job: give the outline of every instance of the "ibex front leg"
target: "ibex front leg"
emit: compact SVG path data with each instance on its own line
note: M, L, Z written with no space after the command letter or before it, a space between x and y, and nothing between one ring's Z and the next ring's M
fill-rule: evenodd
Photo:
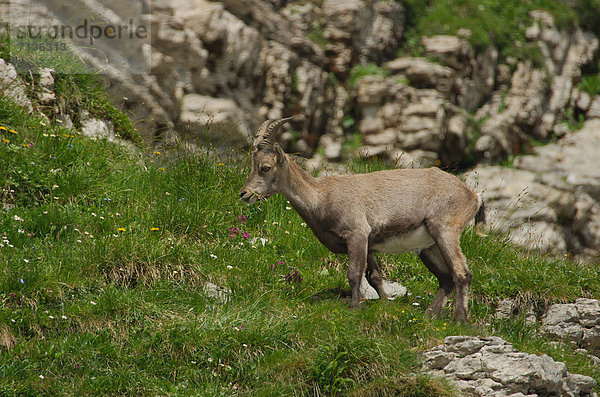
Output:
M346 240L347 242L347 250L349 258L348 279L352 291L351 306L352 308L356 308L360 307L362 296L360 289L360 285L362 278L365 273L367 254L368 238L366 237L352 236Z

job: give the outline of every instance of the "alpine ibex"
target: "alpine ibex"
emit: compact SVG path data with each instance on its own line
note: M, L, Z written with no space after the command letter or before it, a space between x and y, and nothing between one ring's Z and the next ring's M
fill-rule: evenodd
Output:
M456 288L455 320L467 320L468 292L472 276L467 266L459 241L463 229L474 217L476 228L479 223L485 223L485 211L482 199L456 177L437 168L421 169L400 169L374 172L366 174L331 176L316 179L296 165L275 141L280 127L291 118L265 121L257 131L253 144L252 170L240 192L241 199L248 204L265 199L277 193L283 194L312 230L321 243L334 253L349 254L348 280L352 290L351 307L359 307L361 300L360 284L363 274L381 298L386 297L374 252L393 253L417 251L424 264L440 280L437 295L427 310L428 315L439 315L452 292Z

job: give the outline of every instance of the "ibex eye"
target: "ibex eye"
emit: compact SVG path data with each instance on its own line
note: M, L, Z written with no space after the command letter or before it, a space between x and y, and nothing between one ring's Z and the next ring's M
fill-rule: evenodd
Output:
M264 173L268 172L271 168L271 166L264 165L266 166L262 166L260 170L260 171Z

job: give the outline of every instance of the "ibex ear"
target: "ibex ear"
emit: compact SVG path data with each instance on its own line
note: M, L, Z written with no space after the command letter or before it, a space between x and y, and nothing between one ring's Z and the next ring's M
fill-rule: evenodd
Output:
M283 163L285 158L285 154L283 150L279 144L275 142L274 147L275 153L277 157L277 161L279 164Z

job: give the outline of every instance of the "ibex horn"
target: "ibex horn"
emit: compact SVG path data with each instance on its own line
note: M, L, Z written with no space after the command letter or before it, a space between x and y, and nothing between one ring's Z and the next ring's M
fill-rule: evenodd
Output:
M273 120L267 120L261 124L256 134L254 142L254 146L257 148L273 147L275 143L278 132L281 126L293 118L294 117L288 117L283 119Z

